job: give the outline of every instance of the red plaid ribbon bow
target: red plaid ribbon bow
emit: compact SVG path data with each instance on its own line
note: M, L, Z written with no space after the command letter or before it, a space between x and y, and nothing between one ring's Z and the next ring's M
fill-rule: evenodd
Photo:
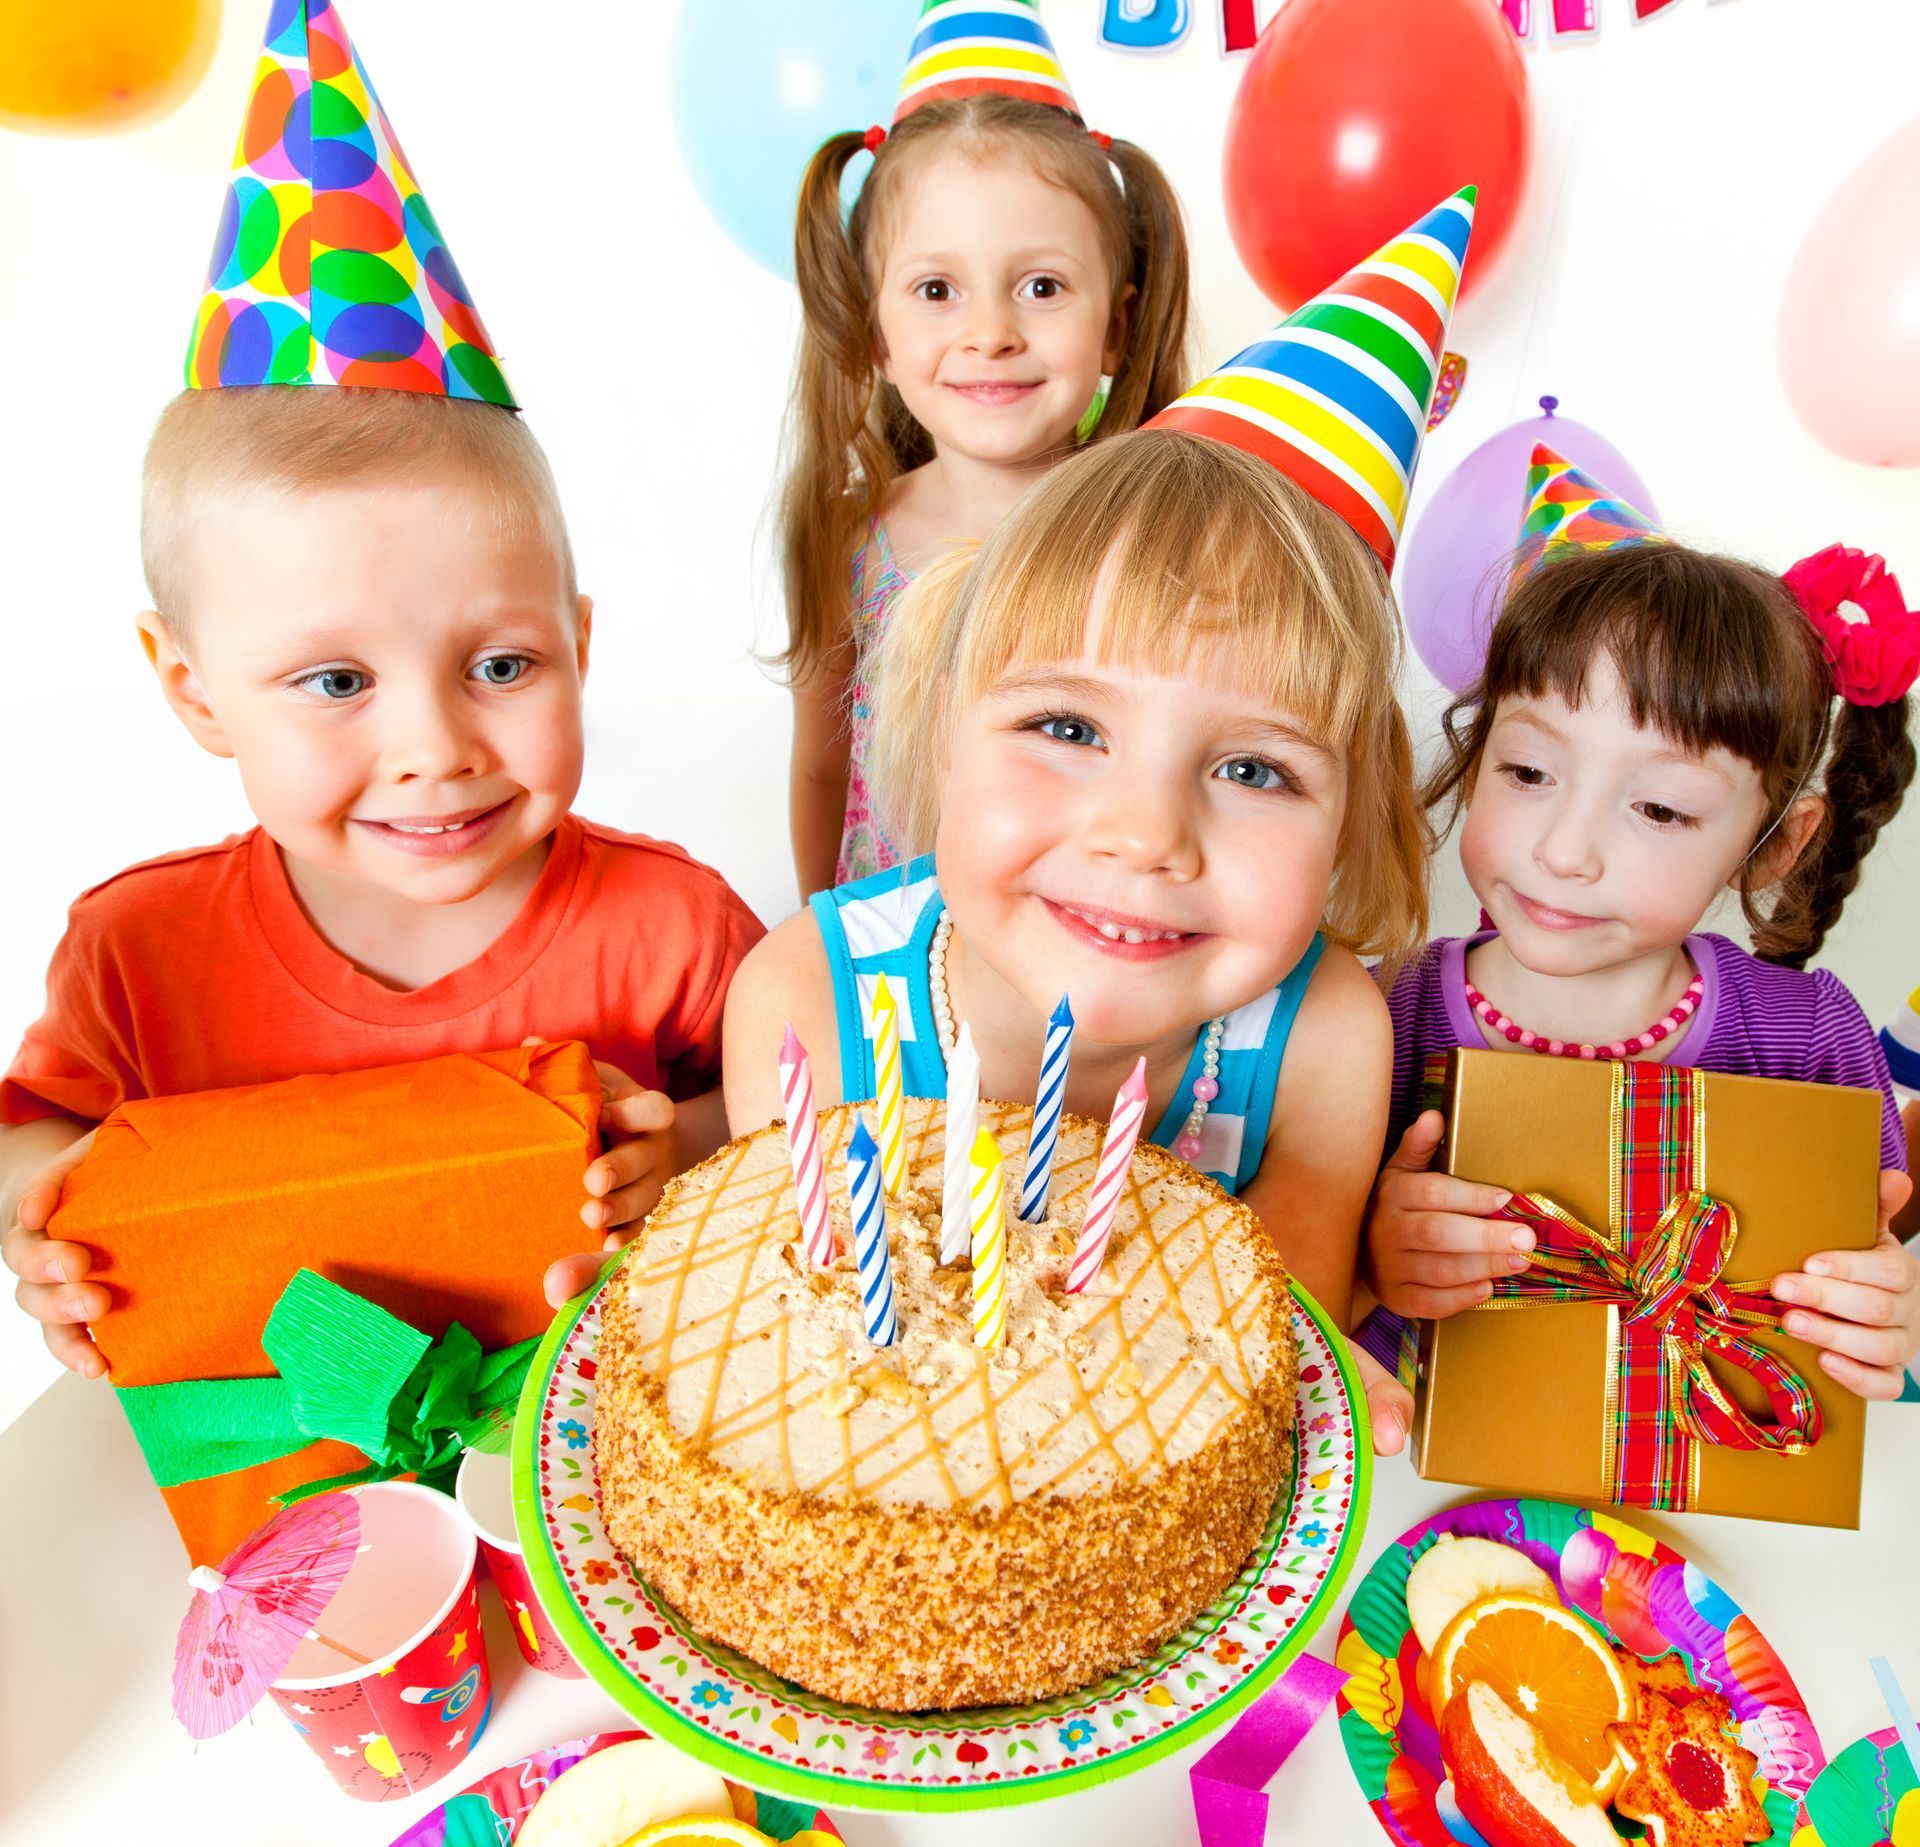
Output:
M1615 1063L1611 1129L1614 1154L1608 1235L1593 1230L1541 1194L1517 1195L1495 1216L1527 1224L1538 1239L1530 1270L1494 1284L1496 1299L1601 1303L1613 1308L1607 1404L1607 1465L1612 1494L1620 1504L1684 1512L1697 1489L1698 1442L1802 1455L1822 1434L1821 1412L1800 1374L1750 1335L1779 1328L1781 1311L1763 1283L1733 1283L1720 1278L1738 1233L1734 1211L1693 1185L1704 1111L1700 1072L1654 1064ZM1763 1387L1773 1421L1759 1423L1732 1400L1708 1367L1710 1355L1745 1372Z

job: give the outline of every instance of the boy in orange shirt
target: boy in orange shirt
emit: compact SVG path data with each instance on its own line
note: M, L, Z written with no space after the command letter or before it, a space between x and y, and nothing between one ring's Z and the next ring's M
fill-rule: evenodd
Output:
M109 1309L82 1247L46 1237L45 1226L97 1123L122 1101L511 1046L529 1038L585 1040L600 1063L610 1148L587 1169L583 1221L609 1239L648 1211L665 1179L725 1139L719 1080L721 1011L731 974L762 928L721 877L674 847L596 826L570 813L584 759L581 692L592 630L546 458L515 412L477 316L330 6L307 8L311 47L266 47L295 82L330 87L366 121L358 138L292 147L309 116L288 102L284 144L261 149L256 99L242 146L243 170L311 173L312 203L265 257L228 229L263 188L237 175L189 361L190 386L163 414L146 458L142 551L154 604L137 625L165 698L202 748L235 761L258 826L246 835L133 867L78 898L48 974L48 1002L0 1085L0 1224L19 1299L64 1364L91 1377L105 1370L83 1326ZM280 292L296 261L314 278L307 296Z

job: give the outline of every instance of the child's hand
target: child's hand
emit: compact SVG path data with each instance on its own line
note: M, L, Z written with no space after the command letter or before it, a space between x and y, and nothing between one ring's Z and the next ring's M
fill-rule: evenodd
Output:
M1879 1201L1880 1231L1875 1245L1865 1250L1820 1252L1808 1258L1803 1270L1775 1277L1771 1291L1781 1302L1794 1305L1782 1321L1786 1333L1822 1348L1821 1370L1864 1399L1897 1399L1902 1393L1906 1366L1920 1350L1920 1262L1895 1239L1888 1225L1908 1199L1913 1184L1906 1174L1889 1168L1881 1173Z
M1357 1365L1366 1395L1375 1453L1386 1456L1398 1454L1404 1446L1413 1411L1413 1397L1370 1353L1356 1345L1349 1348Z
M1504 1190L1427 1169L1444 1133L1444 1117L1431 1109L1411 1123L1376 1181L1365 1230L1367 1271L1378 1299L1390 1310L1405 1317L1442 1318L1489 1299L1493 1279L1525 1270L1536 1239L1525 1226L1488 1218L1513 1196Z
M667 1179L678 1170L674 1133L676 1105L665 1093L645 1089L614 1066L596 1061L602 1094L601 1127L611 1146L586 1169L585 1185L590 1198L581 1209L581 1219L588 1229L614 1235L644 1219L657 1201Z
M42 1324L46 1347L62 1365L86 1378L103 1376L107 1367L83 1325L107 1314L111 1302L105 1287L84 1281L91 1268L89 1253L80 1245L48 1237L45 1228L58 1205L65 1178L83 1161L92 1144L91 1130L68 1145L32 1175L21 1191L14 1222L0 1239L0 1257L20 1280L15 1296L21 1308Z
M554 1261L543 1275L544 1296L550 1307L558 1311L575 1297L594 1286L614 1258L604 1251L573 1255ZM606 1248L617 1253L621 1242L617 1235L609 1235Z

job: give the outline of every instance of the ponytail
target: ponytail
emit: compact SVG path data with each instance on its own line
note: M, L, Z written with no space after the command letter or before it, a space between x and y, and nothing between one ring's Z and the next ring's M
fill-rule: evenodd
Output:
M867 145L861 133L845 132L824 141L809 163L800 189L795 238L796 276L804 317L790 411L790 460L779 505L789 629L789 643L781 659L792 680L801 682L817 671L832 651L848 610L848 574L857 536L874 512L894 472L870 416L876 380L867 284L841 216L841 181L847 164Z
M1824 781L1825 815L1775 893L1772 905L1762 913L1753 892L1742 889L1743 908L1753 931L1755 953L1763 960L1801 969L1819 950L1859 880L1862 861L1900 807L1917 768L1915 744L1908 727L1909 698L1865 706L1841 701Z
M1120 178L1127 216L1130 282L1136 292L1129 308L1126 346L1097 433L1125 433L1150 418L1181 394L1187 383L1186 345L1189 308L1189 257L1184 222L1178 198L1160 165L1139 146L1116 138L1105 152Z

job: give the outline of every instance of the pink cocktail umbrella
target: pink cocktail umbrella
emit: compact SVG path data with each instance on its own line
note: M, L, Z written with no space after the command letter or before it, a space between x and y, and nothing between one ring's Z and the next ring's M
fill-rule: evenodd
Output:
M335 1491L318 1494L282 1510L242 1543L218 1569L198 1566L188 1576L196 1594L177 1635L172 1692L173 1712L194 1739L204 1739L227 1731L248 1713L283 1672L303 1639L315 1639L362 1666L369 1658L319 1634L312 1627L350 1571L361 1534L359 1505L351 1493Z

